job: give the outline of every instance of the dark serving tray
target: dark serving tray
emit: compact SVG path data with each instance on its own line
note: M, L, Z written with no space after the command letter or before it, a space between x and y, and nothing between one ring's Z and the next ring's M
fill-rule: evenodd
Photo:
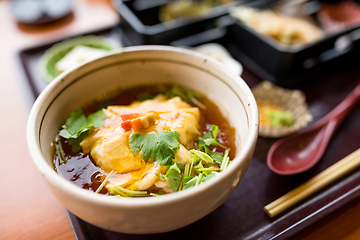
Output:
M355 170L346 176L294 206L271 220L263 211L264 206L296 187L331 165L360 147L360 106L358 104L345 120L334 135L321 161L307 172L293 176L280 176L270 171L266 164L266 156L269 149L275 140L259 137L254 155L244 178L230 197L217 209L202 219L188 226L178 230L162 234L144 235L132 235L113 232L96 227L80 219L68 212L69 219L74 231L76 238L81 240L100 239L108 240L113 239L132 240L155 239L244 239L286 239L356 198L360 196L360 169ZM310 111L314 117L314 121L320 118L336 106L356 85L360 79L360 67L359 63L346 64L334 61L330 67L314 73L307 77L307 81L293 87L305 92ZM34 100L47 84L39 75L37 68L39 58L47 48L51 46L56 41L20 51L18 55L21 69L24 74L24 79ZM230 51L236 59L241 58L239 51L229 40L226 31L220 31L219 38L211 40L220 43ZM118 27L111 27L90 33L93 34L106 36L119 41L121 32ZM262 81L256 74L245 67L242 77L251 88ZM193 45L189 38L188 44ZM194 45L201 44L197 41Z

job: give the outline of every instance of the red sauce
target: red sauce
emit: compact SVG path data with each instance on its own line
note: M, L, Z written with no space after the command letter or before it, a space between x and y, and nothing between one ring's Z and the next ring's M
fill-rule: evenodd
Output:
M85 154L81 151L77 153L72 153L71 146L67 140L57 136L57 139L60 139L66 159L66 163L62 164L59 163L59 158L55 152L53 162L57 172L66 179L83 188L95 191L100 185L104 178L102 172L103 172L95 163L89 154ZM230 159L234 158L236 153L235 140L235 129L230 126L226 118L222 115L218 106L203 96L202 98L198 100L206 106L206 110L200 110L201 115L200 124L202 136L211 130L210 124L216 124L219 128L219 135L217 139L221 144L231 149L229 155ZM83 111L87 115L107 105L128 105L137 100L143 96L155 96L159 93L162 93L171 87L167 86L163 86L159 87L155 86L147 86L130 89L126 91L122 91L120 94L109 101L95 102L84 108ZM220 152L224 152L224 149L220 147L212 147L211 150ZM127 120L137 116L132 116L124 116L123 120ZM107 190L103 188L100 193L107 194ZM148 192L155 193L154 189L149 189Z

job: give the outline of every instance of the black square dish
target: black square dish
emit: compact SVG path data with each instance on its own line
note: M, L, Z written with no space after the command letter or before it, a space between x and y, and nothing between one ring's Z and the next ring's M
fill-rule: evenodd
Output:
M208 30L212 28L216 27L216 19L227 14L229 8L239 4L243 4L252 1L250 0L234 1L214 7L207 12L207 14L192 19L180 18L162 23L159 18L160 9L171 1L167 0L156 0L152 1L146 0L115 0L114 5L121 17L122 22L121 23L123 30L128 39L132 39L132 44L136 45L143 44L168 44L173 41L192 35Z
M247 26L239 20L230 16L233 20L233 24L229 25L229 33L233 42L241 52L241 62L264 78L281 85L287 85L292 81L302 81L304 78L304 74L312 74L319 69L328 67L330 62L334 60L341 61L351 61L352 57L359 51L360 45L360 25L354 26L335 34L325 34L323 38L315 42L295 47L282 45L274 39L259 33ZM271 8L274 1L259 1L257 5L255 3L253 7L258 9ZM312 18L316 21L316 9L309 11L308 16ZM314 4L320 4L316 1L308 1L308 4ZM278 3L287 1L277 1Z

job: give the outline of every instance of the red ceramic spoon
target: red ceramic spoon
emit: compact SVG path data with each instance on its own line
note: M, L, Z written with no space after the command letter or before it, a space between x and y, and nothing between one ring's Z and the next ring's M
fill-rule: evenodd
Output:
M268 166L272 171L281 175L289 175L301 173L309 169L317 163L322 156L327 146L330 139L337 128L345 117L360 99L360 82L355 89L334 109L310 127L304 131L296 133L281 139L274 143L268 152L267 161Z

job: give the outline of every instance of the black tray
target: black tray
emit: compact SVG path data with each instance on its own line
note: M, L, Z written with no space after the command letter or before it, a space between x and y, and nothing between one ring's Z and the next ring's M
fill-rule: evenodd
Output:
M280 176L270 171L266 164L266 156L269 149L275 140L259 137L254 155L244 178L230 197L217 209L202 219L184 228L167 233L148 235L131 235L112 232L94 226L80 219L68 212L70 222L73 228L76 238L81 240L98 239L108 240L113 239L131 240L140 239L224 239L286 239L356 198L360 196L360 169L356 170L274 218L270 219L263 211L264 206L298 186L334 163L360 147L360 106L356 106L338 129L330 143L328 148L320 162L307 172L294 176ZM329 69L323 69L316 74L309 76L308 82L303 82L295 87L305 92L310 111L316 121L336 106L355 86L359 82L360 70L360 63L346 64L339 62L334 62ZM55 42L47 43L20 51L18 56L21 69L24 73L25 79L34 100L46 85L39 76L37 69L38 61L43 52ZM220 31L219 38L211 40L224 45L238 60L240 55L235 45L230 42L226 32ZM111 27L91 33L110 37L120 42L121 31L116 27ZM245 67L242 76L250 87L254 86L263 80ZM200 42L190 42L191 38L187 38L189 45L196 45Z

